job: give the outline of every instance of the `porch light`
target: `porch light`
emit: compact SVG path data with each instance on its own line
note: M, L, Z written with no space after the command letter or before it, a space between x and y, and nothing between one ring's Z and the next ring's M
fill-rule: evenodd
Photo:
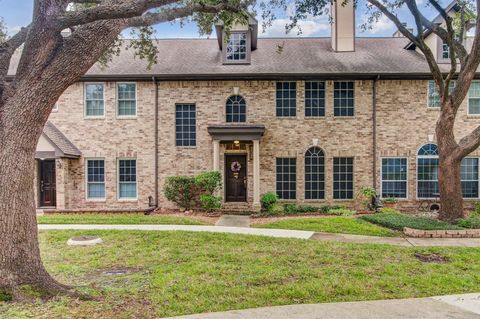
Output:
M237 147L240 143L240 141L236 140L235 139L234 143Z

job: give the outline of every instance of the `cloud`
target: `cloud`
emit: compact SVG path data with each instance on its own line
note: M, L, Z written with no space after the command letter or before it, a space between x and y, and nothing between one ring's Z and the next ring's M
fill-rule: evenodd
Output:
M370 34L377 34L382 33L388 31L393 31L395 30L395 26L393 22L386 17L386 16L382 15L379 19L378 21L372 23L371 25L371 29L366 30L365 33ZM361 24L357 27L359 27L364 24L368 24L368 17L367 15L363 15L361 19Z

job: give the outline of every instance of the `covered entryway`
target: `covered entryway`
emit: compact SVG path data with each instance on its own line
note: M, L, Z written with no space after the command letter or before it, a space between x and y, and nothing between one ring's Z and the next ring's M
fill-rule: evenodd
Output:
M81 152L76 148L74 144L68 140L64 134L50 122L46 122L43 132L37 144L36 152L35 156L36 160L35 190L37 206L40 208L55 209L66 209L67 193L68 169L70 160L80 158Z
M213 145L213 170L220 171L224 174L224 202L246 202L253 198L253 207L260 208L260 141L265 131L264 125L254 124L229 124L225 125L210 125L207 130L212 137ZM222 170L221 163L220 146L221 142L225 146L239 146L225 152L224 163ZM249 160L252 166L248 168ZM251 177L250 181L248 180L249 173ZM249 148L249 151L241 146Z
M230 202L247 202L247 184L248 186L247 177L247 162L246 155L237 155L225 154L225 169L224 173L225 179L225 201Z
M55 164L55 160L39 160L39 176L39 203L41 207L56 207L56 179Z

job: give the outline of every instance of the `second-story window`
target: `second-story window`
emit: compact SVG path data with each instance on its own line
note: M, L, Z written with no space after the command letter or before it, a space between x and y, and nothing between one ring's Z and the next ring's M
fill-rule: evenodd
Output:
M469 89L468 96L468 114L473 115L480 115L480 81L472 81Z
M229 97L226 104L226 122L245 122L246 120L246 103L244 98L238 95L234 95L230 97Z
M276 116L281 117L296 117L296 82L290 82L284 81L286 82L276 82Z
M354 81L334 81L334 116L354 116Z
M325 82L321 81L305 81L305 117L321 117L325 115Z
M441 105L439 93L435 81L429 79L428 84L428 107L431 108L439 108ZM455 86L455 81L450 81L449 86L449 92L451 93L453 90Z
M118 112L118 116L123 117L132 117L136 116L136 83L117 83L117 90Z
M101 83L94 83L96 84L91 83L85 85L85 115L88 117L104 117L105 113L104 104L104 85Z
M247 49L248 51L247 42L247 34L248 33L244 32L231 33L226 46L226 62L242 62L247 61Z
M195 104L176 104L176 146L196 146L196 108Z

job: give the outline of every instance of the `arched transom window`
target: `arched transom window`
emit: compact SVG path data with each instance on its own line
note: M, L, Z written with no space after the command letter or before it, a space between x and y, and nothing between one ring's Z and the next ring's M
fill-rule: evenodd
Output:
M424 145L419 149L417 159L417 198L434 198L439 197L438 178L438 148L436 144L430 144L432 143Z
M245 122L246 120L246 103L244 98L238 95L234 95L230 97L229 97L226 104L226 122Z
M325 161L324 152L318 147L311 147L305 154L305 199L324 199L325 195Z

